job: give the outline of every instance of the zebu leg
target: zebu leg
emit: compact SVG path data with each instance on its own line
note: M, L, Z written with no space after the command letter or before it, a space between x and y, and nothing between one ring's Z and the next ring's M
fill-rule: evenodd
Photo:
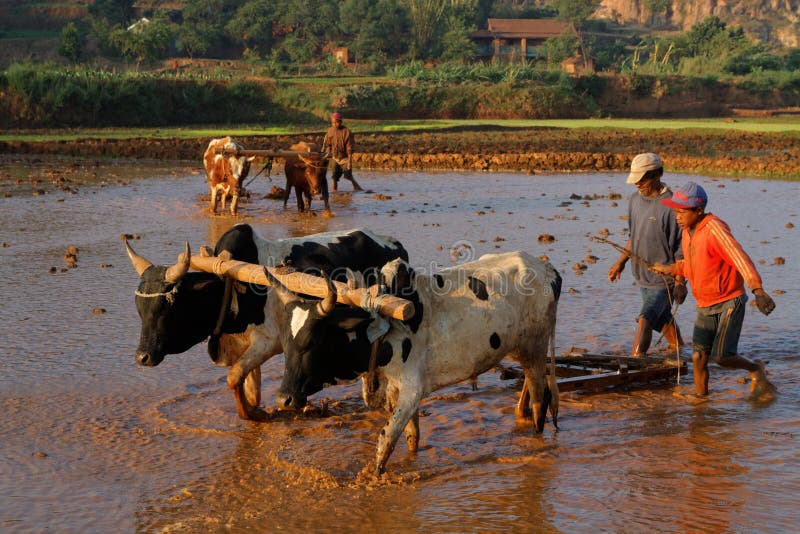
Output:
M524 380L520 396L517 404L515 408L515 415L518 421L529 421L532 419L531 402L531 398L527 376Z
M210 187L210 210L213 214L216 210L218 189L216 187L212 187L211 189Z
M245 398L251 406L259 407L261 402L261 368L257 367L247 374L244 381L244 388Z
M547 410L549 403L549 390L546 386L546 371L547 337L544 337L544 343L538 342L533 345L531 354L522 356L522 363L525 375L524 391L527 391L529 396L531 413L535 427L533 428L537 434L543 431ZM525 396L523 392L521 399Z
M260 388L261 378L260 367L266 360L282 351L282 347L276 339L265 336L253 335L250 340L250 345L228 371L227 384L233 393L237 403L237 412L240 418L248 420L263 421L267 419L267 413L259 407L260 403Z
M387 423L382 429L378 439L376 458L376 470L377 474L383 473L389 457L393 451L400 434L413 418L418 415L418 410L421 397L421 390L417 387L404 387L400 392L397 404Z
M404 429L408 448L410 453L416 453L419 448L419 409L416 409L411 418L406 425ZM394 411L398 401L398 395L395 389L394 394L390 394L384 390L386 390L385 383L381 386L384 391L385 403L385 407L390 413Z
M416 453L419 448L419 409L415 409L414 413L404 429L408 448L410 453Z
M236 215L237 211L238 211L239 193L238 191L234 191L232 195L232 197L230 211L232 215Z

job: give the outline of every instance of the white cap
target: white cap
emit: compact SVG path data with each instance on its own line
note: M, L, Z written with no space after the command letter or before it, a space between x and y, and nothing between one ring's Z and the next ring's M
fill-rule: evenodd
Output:
M660 157L654 153L640 153L632 160L630 173L627 179L627 184L634 184L640 181L647 171L658 169L663 167Z

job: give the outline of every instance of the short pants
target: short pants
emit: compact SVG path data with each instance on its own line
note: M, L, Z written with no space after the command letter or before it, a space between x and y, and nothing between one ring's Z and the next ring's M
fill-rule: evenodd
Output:
M670 307L667 288L659 289L640 287L640 291L643 303L639 316L645 318L653 329L660 332L665 325L672 321L672 313Z
M693 334L693 347L695 352L704 352L709 355L711 360L718 363L727 357L736 355L738 350L738 344L746 308L747 294L707 307L698 307Z

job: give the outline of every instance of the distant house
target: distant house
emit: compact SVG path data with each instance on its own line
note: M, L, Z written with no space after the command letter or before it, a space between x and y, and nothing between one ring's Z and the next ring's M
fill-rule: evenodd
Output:
M142 31L150 22L150 19L146 18L147 17L142 17L137 21L127 27L127 31L138 33Z
M349 66L353 64L353 59L352 55L347 47L339 47L332 50L332 54L336 62L345 66Z
M495 61L499 59L532 61L545 58L544 42L550 38L557 37L572 26L568 24L552 19L501 19L489 18L487 22L487 28L473 32L472 39L478 46L477 56L482 59Z
M594 71L594 64L592 58L589 56L585 62L582 55L578 54L561 62L560 67L566 72L578 76L582 75L588 72Z

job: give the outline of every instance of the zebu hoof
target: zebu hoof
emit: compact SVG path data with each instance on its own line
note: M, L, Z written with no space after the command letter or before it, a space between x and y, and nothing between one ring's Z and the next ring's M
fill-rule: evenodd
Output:
M244 414L240 414L240 417L245 420L256 422L266 422L270 420L269 414L264 410L258 407L252 407L247 409Z

